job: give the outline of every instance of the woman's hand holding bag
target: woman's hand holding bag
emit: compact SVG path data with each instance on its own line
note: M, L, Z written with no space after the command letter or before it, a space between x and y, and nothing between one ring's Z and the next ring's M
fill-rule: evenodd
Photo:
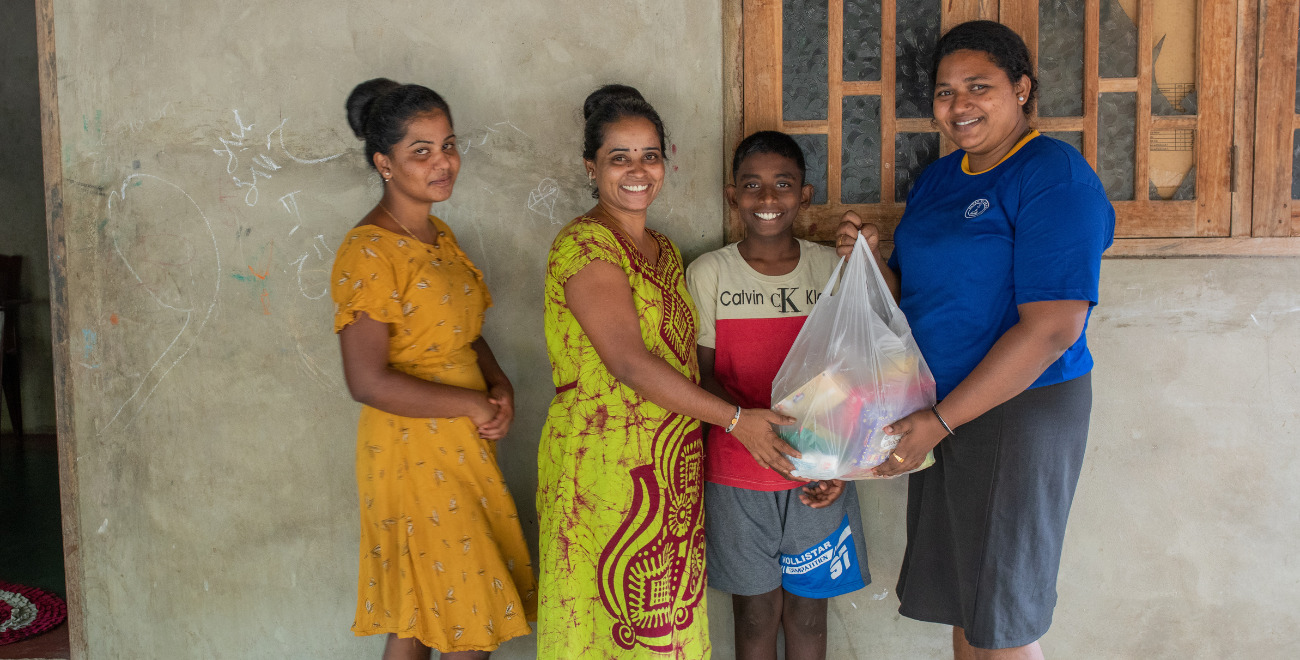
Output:
M760 466L774 470L787 479L794 481L808 481L790 474L794 466L790 459L799 457L800 453L779 436L773 429L773 425L789 425L795 422L794 418L764 409L748 409L743 411L731 433L749 452L751 456ZM716 427L715 432L723 430Z
M928 466L933 460L926 447L914 462L898 462L893 455L901 432L893 429L919 410L927 413L935 401L935 383L869 247L865 231L857 234L852 251L834 272L792 346L773 383L774 411L798 418L798 423L778 428L778 434L802 454L793 460L793 476L814 479L866 479L903 473L891 468L886 475L872 469L890 459L910 471Z

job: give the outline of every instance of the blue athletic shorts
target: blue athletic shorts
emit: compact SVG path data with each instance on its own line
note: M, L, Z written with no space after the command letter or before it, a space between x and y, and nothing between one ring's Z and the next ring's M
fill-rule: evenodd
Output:
M845 490L833 505L819 509L808 507L799 500L799 488L776 492L758 491L710 483L705 483L705 523L708 585L724 592L747 596L763 594L780 587L789 593L808 598L829 598L862 589L870 580L857 495L853 482L846 482Z

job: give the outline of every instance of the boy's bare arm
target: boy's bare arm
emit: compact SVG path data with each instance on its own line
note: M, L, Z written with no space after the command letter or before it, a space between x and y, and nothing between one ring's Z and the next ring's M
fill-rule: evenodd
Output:
M736 405L735 401L716 378L714 372L716 349L697 344L697 354L700 373L700 387L729 403Z

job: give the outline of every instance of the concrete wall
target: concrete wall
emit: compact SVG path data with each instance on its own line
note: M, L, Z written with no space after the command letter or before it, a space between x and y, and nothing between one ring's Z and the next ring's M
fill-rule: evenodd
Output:
M4 207L0 212L0 254L23 256L21 295L30 302L21 307L19 318L22 347L22 402L25 431L49 433L54 431L55 421L50 329L48 261L47 257L36 55L35 5L31 2L7 2L0 5L0 84L0 134L6 138L5 148L0 150L0 198ZM0 430L12 431L11 420L6 408Z
M1300 624L1300 568L1294 560L1300 529L1294 522L1300 494L1300 289L1300 258L1247 259L1109 260L1103 262L1101 304L1093 313L1088 339L1097 363L1093 376L1094 406L1087 458L1071 516L1058 587L1060 597L1053 628L1042 641L1048 657L1113 659L1284 658L1295 656L1294 628ZM862 592L833 600L830 634L833 658L940 658L948 643L947 629L898 617L894 585L902 555L905 484L901 482L860 486L875 583Z
M55 7L72 323L78 475L85 623L91 658L177 657L214 658L377 658L377 642L350 636L357 531L352 446L356 409L343 390L323 278L340 235L378 198L379 190L343 120L342 101L353 83L379 74L429 84L448 96L466 154L453 200L437 208L487 275L498 305L488 316L487 334L520 393L520 414L500 456L529 534L535 541L535 448L550 385L539 323L544 250L560 224L589 205L579 159L579 103L596 84L617 80L637 84L663 113L678 152L653 221L692 255L721 244L721 30L718 4L671 0L568 4L511 1L408 3L319 2L306 10L242 1L58 0ZM1091 337L1098 363L1092 442L1066 547L1056 624L1043 643L1053 658L1284 657L1296 625L1300 570L1286 551L1300 543L1294 517L1300 345L1300 261L1289 259L1107 261ZM830 658L939 658L947 646L947 630L898 618L892 586L902 549L903 482L869 483L861 489L876 584L832 603ZM718 658L731 654L730 603L715 591L709 603ZM532 658L530 638L507 643L497 658Z
M633 83L660 109L674 146L668 182L650 218L690 256L721 244L722 200L720 5L685 0L563 4L515 1L378 3L338 0L282 6L252 1L55 0L54 7L59 83L74 387L87 639L94 658L171 657L177 647L196 658L377 657L376 640L355 640L349 631L355 600L357 520L353 463L357 411L344 390L325 283L333 252L345 231L379 199L381 186L344 121L343 101L354 84L378 75L427 84L450 100L463 154L462 172L453 199L433 210L455 229L465 250L484 270L497 306L488 313L486 335L519 392L516 423L500 454L528 534L535 544L536 444L552 388L541 328L542 286L547 247L560 226L592 205L580 157L582 100L600 83ZM530 638L511 645L516 658L531 654Z

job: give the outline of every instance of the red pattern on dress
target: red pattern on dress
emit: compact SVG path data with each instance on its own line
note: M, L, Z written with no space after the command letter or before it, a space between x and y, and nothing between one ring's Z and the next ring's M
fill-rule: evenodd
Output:
M615 643L628 650L639 644L658 653L674 650L673 632L690 626L705 590L702 490L703 435L699 426L683 431L693 421L672 412L657 431L652 442L654 462L630 469L634 489L632 504L625 519L602 552L598 566L602 602L616 622L610 631ZM662 233L646 228L659 246L659 261L654 265L619 231L611 231L628 256L633 269L663 293L662 319L659 329L660 337L681 363L688 363L693 354L696 336L695 320L690 303L680 295L678 285L685 275L672 243Z
M680 362L687 363L695 350L696 340L696 325L690 304L679 295L677 285L684 277L681 260L670 256L676 251L667 236L647 227L645 231L654 238L659 246L658 264L651 265L641 251L619 230L610 231L627 254L634 270L663 292L663 319L659 329L661 337Z
M673 651L673 632L690 626L705 588L703 511L702 504L702 433L698 426L686 433L681 429L692 421L674 413L660 428L654 439L666 443L655 455L655 462L631 469L634 491L630 512L601 553L598 568L601 601L616 622L610 631L615 642L627 650L639 644L657 652Z

